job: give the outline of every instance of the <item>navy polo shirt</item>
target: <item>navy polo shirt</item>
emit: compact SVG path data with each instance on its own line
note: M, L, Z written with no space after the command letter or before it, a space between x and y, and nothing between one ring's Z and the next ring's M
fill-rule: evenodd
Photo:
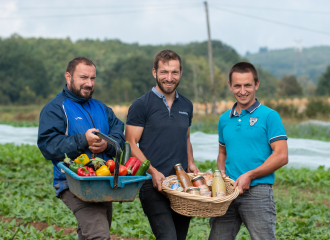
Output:
M174 165L180 162L185 170L188 166L187 143L187 132L189 127L190 127L193 114L193 106L191 101L176 92L176 97L171 107L168 106L165 96L153 88L153 89L134 101L129 109L126 124L128 125L139 126L144 128L139 144L139 148L150 162L152 166L162 173L166 177L170 175L175 174Z
M235 110L236 102L232 109L227 111L220 117L218 126L219 136L219 144L226 147L227 158L225 162L226 169L226 173L231 179L235 180L241 175L262 165L265 161L272 153L271 143L278 140L288 139L279 114L277 112L263 105L256 99L256 102L246 110L242 109L241 114L238 114ZM251 181L251 187L260 184L274 184L275 174L271 172L271 174L255 179Z

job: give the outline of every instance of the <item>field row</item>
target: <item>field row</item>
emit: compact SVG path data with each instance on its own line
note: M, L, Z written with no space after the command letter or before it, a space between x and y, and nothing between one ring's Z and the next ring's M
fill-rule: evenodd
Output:
M43 158L36 146L23 145L18 147L11 144L0 145L0 165L0 215L14 219L19 219L23 225L36 221L46 223L50 226L55 225L65 228L76 228L77 224L76 220L71 212L60 200L55 197L55 192L52 186L52 163ZM317 170L284 168L276 171L276 183L274 187L274 192L277 211L277 217L276 234L278 239L330 239L330 212L329 208L330 198L329 190L330 184L330 171L321 167ZM123 237L130 237L150 239L155 239L148 222L147 218L144 214L139 199L131 203L114 203L113 221L111 231ZM30 226L18 225L14 222L0 223L0 239L10 239L17 230L16 239L76 239L77 234L70 234L65 237L58 237L61 232L56 233L54 229L50 227L42 231L37 231ZM210 230L208 222L210 218L200 218L194 217L191 222L187 239L198 240L207 238ZM207 161L198 165L201 170L206 170L210 168L216 169L216 162ZM247 230L244 226L239 233L238 239L251 239ZM25 234L34 234L35 238Z

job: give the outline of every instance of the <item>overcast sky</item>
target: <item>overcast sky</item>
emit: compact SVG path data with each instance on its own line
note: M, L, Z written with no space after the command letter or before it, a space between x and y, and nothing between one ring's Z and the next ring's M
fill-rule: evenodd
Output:
M37 0L0 0L0 37L5 38L15 33L25 37L62 38L69 38L74 41L78 39L118 39L126 43L153 44L180 43L184 44L194 41L207 41L207 33L204 1L192 0L173 1L147 0L146 1L130 0L115 1L111 0L96 0L92 1L82 0L59 0L55 1ZM252 0L234 0L230 1L208 0L211 32L212 39L219 40L232 47L242 56L248 51L252 53L257 52L261 46L269 49L277 49L293 47L307 47L325 45L330 45L330 1L324 0L280 0L274 1Z

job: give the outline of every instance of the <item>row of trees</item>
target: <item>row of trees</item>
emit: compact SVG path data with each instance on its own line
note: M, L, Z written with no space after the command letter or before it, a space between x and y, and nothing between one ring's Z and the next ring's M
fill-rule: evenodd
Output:
M97 82L94 96L109 104L130 103L151 89L155 84L155 80L152 75L153 59L156 52L165 49L171 49L177 52L183 59L183 75L177 91L196 102L211 102L211 85L209 77L207 42L196 42L183 45L178 44L174 45L141 46L137 44L126 44L116 40L80 40L74 43L69 39L22 38L18 35L14 35L9 38L0 39L0 75L2 82L0 86L0 104L24 104L39 103L47 101L61 92L65 83L64 74L68 62L78 56L84 56L90 58L97 66ZM237 62L246 60L238 55L235 50L219 41L212 41L213 46L215 81L214 87L217 94L217 101L227 97L230 92L227 84L228 78L228 72L231 66ZM258 92L258 97L274 97L281 94L288 95L292 94L299 95L301 91L295 92L285 90L292 77L280 81L268 72L259 67L258 70L261 83Z
M309 85L310 81L306 78L301 77L297 79L294 75L289 76L285 75L282 79L282 80L278 82L277 95L282 97L293 96L329 96L330 94L330 66L328 66L325 72L320 76L318 81L317 86L316 86L312 84Z

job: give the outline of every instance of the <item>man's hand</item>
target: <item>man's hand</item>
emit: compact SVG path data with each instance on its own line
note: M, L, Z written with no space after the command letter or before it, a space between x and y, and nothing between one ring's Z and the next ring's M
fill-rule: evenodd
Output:
M190 163L192 164L188 164L187 172L190 173L194 173L194 175L198 175L196 174L200 173L200 171L195 164L196 163Z
M152 177L153 187L157 189L160 192L162 192L162 186L161 188L162 182L163 181L165 180L165 176L160 172L155 169L154 170L153 174L152 172Z
M100 138L94 134L92 133L97 132L99 132L99 130L94 128L87 130L85 134L87 141L89 146L93 146L94 143L98 143L101 142L101 138Z
M92 144L94 145L90 146L89 145L89 149L90 149L92 153L99 153L105 151L108 145L108 143L104 140L102 138L100 142L96 142Z
M233 187L234 189L237 185L239 189L239 193L240 195L242 194L247 190L250 188L250 184L252 180L252 179L249 172L248 172L244 174L243 174L234 182Z

